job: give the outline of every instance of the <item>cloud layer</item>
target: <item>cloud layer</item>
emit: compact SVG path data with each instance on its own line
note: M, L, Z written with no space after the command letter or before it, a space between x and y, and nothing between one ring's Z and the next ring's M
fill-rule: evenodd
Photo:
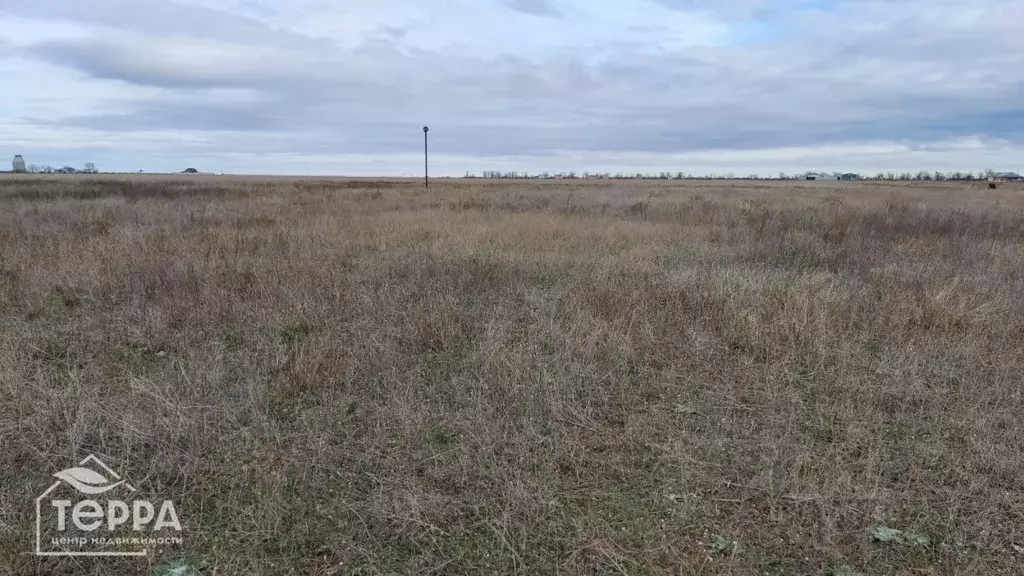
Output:
M237 172L399 174L417 172L420 126L430 125L436 167L453 174L485 169L727 172L764 174L809 169L883 170L1015 168L1024 146L1024 57L1024 4L1014 0L979 0L966 7L950 0L792 0L772 3L755 0L624 0L612 8L578 0L460 0L440 6L409 0L379 0L370 7L337 8L318 1L248 0L36 0L31 3L0 2L0 69L11 88L0 98L0 126L9 137L0 155L25 154L29 161L55 164L93 161L108 169L180 170L184 165Z

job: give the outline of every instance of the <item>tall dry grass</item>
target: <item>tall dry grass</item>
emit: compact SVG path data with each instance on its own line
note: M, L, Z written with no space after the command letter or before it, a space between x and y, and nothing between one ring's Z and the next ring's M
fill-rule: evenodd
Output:
M1019 574L1024 543L1024 398L1024 204L1020 190L951 184L582 183L447 181L427 192L411 181L126 178L0 178L0 574L136 574L160 560L42 559L32 557L33 501L59 471L91 452L116 464L149 493L178 501L188 552L208 561L210 574L542 573L817 574L846 565L865 574ZM871 541L870 528L883 525L929 535L933 543L921 548ZM743 545L722 555L708 548L717 536Z

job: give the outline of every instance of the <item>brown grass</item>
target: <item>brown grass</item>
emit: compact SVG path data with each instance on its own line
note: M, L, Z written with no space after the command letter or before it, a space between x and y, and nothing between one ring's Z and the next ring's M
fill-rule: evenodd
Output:
M415 182L210 178L8 178L0 185L0 574L136 574L158 560L44 560L32 556L33 500L59 471L91 452L115 464L152 493L178 501L189 551L209 562L208 574L560 573L817 574L845 565L865 574L1018 574L1024 558L1012 545L1024 545L1024 211L1022 189L961 184L520 182L444 181L427 193ZM869 530L879 524L926 534L934 541L926 549L871 541ZM718 555L706 547L715 534L742 543L742 550Z

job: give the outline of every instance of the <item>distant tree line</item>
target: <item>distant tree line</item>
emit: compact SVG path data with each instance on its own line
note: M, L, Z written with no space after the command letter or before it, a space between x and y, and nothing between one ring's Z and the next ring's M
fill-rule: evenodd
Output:
M84 168L77 168L65 165L59 168L55 168L49 165L40 165L32 164L27 167L28 172L32 173L51 174L96 174L98 171L94 163L85 163Z
M515 171L506 172L494 171L482 171L479 176L466 171L465 178L504 179L608 179L623 180L627 179L660 180L714 179L775 180L802 180L807 173L793 174L780 173L774 177L755 175L737 176L733 173L696 175L682 172L637 173L583 172L543 172L535 174ZM880 172L873 175L834 172L830 174L836 177L852 174L856 180L897 181L964 181L985 180L996 172L989 169L976 172L945 172L939 171L931 172L922 170L916 173L906 172ZM829 174L826 172L812 172L818 174Z

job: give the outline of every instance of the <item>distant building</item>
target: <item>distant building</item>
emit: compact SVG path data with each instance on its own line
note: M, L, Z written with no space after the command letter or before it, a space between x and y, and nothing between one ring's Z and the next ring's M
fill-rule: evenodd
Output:
M859 180L859 175L854 173L843 173L839 178L840 181L854 181Z
M18 173L23 173L27 172L26 164L25 161L21 155L15 155L13 161L13 172Z
M989 180L993 182L1020 182L1024 181L1024 177L1014 172L1003 172L999 173L994 173Z
M803 179L809 181L837 181L838 179L836 176L828 174L810 172L805 175Z

